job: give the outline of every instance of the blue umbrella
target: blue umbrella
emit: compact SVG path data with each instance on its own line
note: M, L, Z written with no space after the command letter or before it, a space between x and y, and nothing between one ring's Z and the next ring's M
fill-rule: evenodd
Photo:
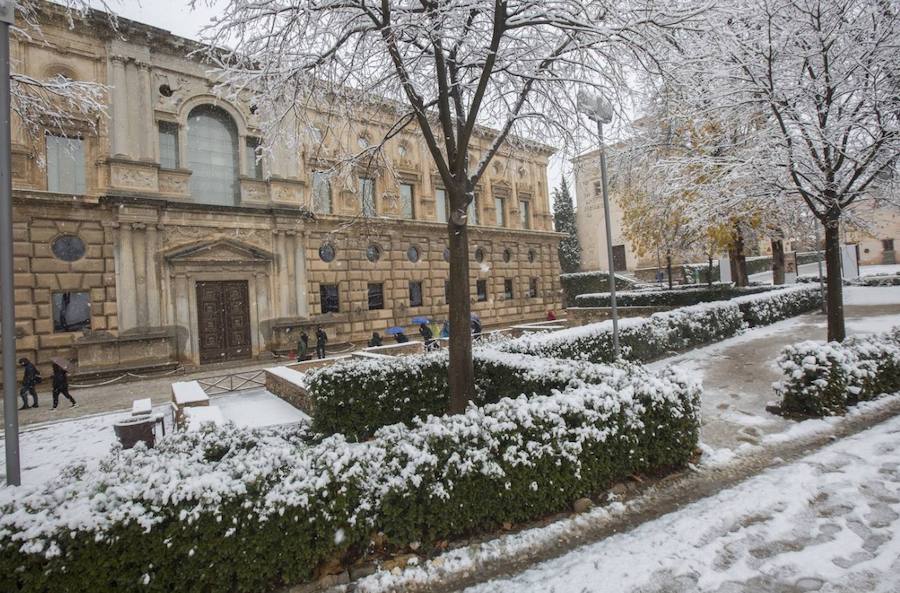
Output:
M400 334L405 332L404 328L396 326L388 328L385 332L386 334L391 335L395 335Z
M428 324L430 323L430 319L426 317L422 316L418 316L416 317L415 317L411 320L413 324L421 324L423 323Z

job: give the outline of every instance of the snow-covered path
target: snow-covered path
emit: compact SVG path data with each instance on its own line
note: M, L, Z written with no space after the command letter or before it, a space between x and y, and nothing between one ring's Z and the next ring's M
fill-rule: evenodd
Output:
M511 578L490 582L465 590L469 593L527 592L580 593L770 592L789 593L808 591L900 593L900 418L896 418L841 441L801 460L770 471L623 534L616 535L535 566Z

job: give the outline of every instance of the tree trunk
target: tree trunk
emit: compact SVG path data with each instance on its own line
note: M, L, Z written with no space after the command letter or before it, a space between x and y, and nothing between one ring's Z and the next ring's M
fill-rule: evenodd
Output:
M824 222L825 232L826 293L828 340L842 342L846 337L842 297L842 276L839 229L840 225L840 213L829 212Z
M713 258L708 256L707 282L707 286L711 287L713 282Z
M450 253L449 294L449 315L450 327L449 350L449 381L450 395L448 411L451 415L464 412L469 401L474 400L474 371L472 354L471 307L470 297L468 229L466 224L459 224L456 220L460 211L464 214L466 210L466 194L462 188L448 189L451 211L448 223L448 244Z
M668 287L670 290L673 288L672 267L672 258L670 254L667 254L666 260L667 262L667 267Z
M733 275L733 280L736 286L741 287L747 286L749 281L748 276L746 258L744 252L744 239L739 225L735 229L735 240L732 250L733 254L732 261L734 262L732 267Z
M783 285L785 282L785 255L783 241L780 239L771 239L772 255L773 285Z

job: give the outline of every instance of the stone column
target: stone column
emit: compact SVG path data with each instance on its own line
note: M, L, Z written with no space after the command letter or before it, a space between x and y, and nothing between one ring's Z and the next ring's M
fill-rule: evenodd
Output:
M136 327L137 320L135 294L134 260L132 238L132 229L130 224L124 222L119 229L119 248L116 252L117 259L116 263L117 275L117 301L118 325L120 332Z
M192 339L192 325L190 315L189 289L188 288L189 282L186 274L180 273L174 275L175 287L175 324L184 328L186 337L182 354L182 358L193 360Z
M141 136L141 116L130 115L127 119L127 128L128 132L126 153L133 158L140 158L142 155L142 146L144 141ZM140 86L138 82L138 71L137 66L134 62L130 62L125 65L125 76L128 95L135 93L139 93ZM134 97L135 102L133 106L136 110L140 110L140 97Z
M137 89L139 114L137 118L139 126L140 159L158 162L157 154L158 148L157 135L153 133L153 116L151 102L150 66L145 62L139 62L137 66L138 70L138 82Z
M133 223L131 237L133 258L131 265L134 274L136 319L136 327L146 327L148 323L146 268L146 225L142 223Z
M116 155L128 155L127 138L127 94L125 68L125 59L121 56L112 56L110 77L112 89L111 94L112 101L111 118L111 154Z
M290 300L290 281L288 277L287 259L286 255L285 234L281 231L275 230L275 235L276 253L278 269L276 280L278 287L279 302L277 307L279 317L286 317L290 316L290 310L289 306Z
M295 274L296 266L296 231L285 231L285 273L284 282L288 285L289 301L289 315L294 316L297 310L298 294L297 295Z
M295 245L295 255L294 284L296 288L297 296L297 314L302 317L309 317L309 302L308 287L306 269L306 255L307 233L297 234Z
M262 351L266 346L265 341L266 337L262 331L263 323L271 318L268 286L269 288L269 275L258 271L255 275L256 304L257 310L257 329L259 344L259 350Z
M146 235L146 284L148 319L148 325L152 327L162 326L161 303L161 292L159 282L159 275L157 255L159 252L159 246L158 231L161 230L159 225L151 225L147 228Z

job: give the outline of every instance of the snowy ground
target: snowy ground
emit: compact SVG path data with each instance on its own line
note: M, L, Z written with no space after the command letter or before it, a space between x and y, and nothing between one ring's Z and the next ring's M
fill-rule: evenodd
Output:
M130 417L130 413L118 412L32 426L21 432L20 440L22 483L26 485L41 483L57 475L62 468L75 463L85 463L90 466L95 464L107 454L116 441L113 425L118 420ZM251 428L298 422L309 417L291 405L262 389L256 389L211 398L211 404L220 407L226 419L238 425ZM153 412L169 415L168 406L159 406ZM4 446L0 441L0 456L3 456ZM0 500L5 489L0 487ZM168 423L167 432L172 429Z
M579 593L584 592L636 593L669 592L774 592L785 593L809 591L849 592L866 591L892 593L900 592L900 418L896 418L798 461L762 474L746 482L639 527L540 564L509 579L490 582L466 590L470 593L527 592Z

